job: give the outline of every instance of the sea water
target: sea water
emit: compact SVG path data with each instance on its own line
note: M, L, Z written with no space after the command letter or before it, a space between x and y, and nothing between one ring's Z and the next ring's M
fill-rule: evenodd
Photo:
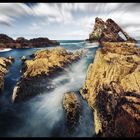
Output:
M67 68L67 73L57 77L52 81L56 88L50 92L45 92L27 101L20 103L12 104L11 100L13 89L22 74L21 73L22 65L21 56L27 56L31 55L36 51L42 49L42 48L17 49L14 49L7 51L0 52L0 57L4 57L11 56L15 58L15 62L11 66L8 73L5 78L5 85L3 93L0 96L0 136L9 137L66 137L64 136L73 137L91 137L95 135L93 119L93 114L86 101L82 99L81 95L77 92L78 97L82 103L82 113L80 119L80 124L76 128L74 132L70 134L67 130L65 123L65 117L63 108L62 103L64 93L71 91L78 91L83 85L86 77L86 73L89 64L93 61L95 54L96 50L99 46L94 46L89 48L89 43L87 49L86 43L82 40L60 40L60 46L65 48L66 50L74 52L78 50L83 49L87 51L87 56L83 58L79 61L73 64ZM69 82L63 82L67 80Z

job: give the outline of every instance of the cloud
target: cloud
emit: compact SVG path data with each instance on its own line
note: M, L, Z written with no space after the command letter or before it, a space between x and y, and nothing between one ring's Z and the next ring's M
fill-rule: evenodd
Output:
M1 3L0 6L0 23L7 25L11 25L13 21L14 21L16 17L19 17L27 14L31 14L32 11L27 5L18 3Z
M47 20L50 22L60 22L67 23L71 21L72 21L73 17L71 13L72 8L72 4L65 3L63 4L55 3L51 3L43 4L45 3L42 3L35 5L32 9L35 16L41 16L49 19Z
M10 26L13 20L13 19L7 16L0 14L0 24L7 25L5 26Z
M140 22L140 18L138 18L140 14L140 4L136 3L38 3L31 5L32 6L22 3L1 3L0 6L0 24L6 25L9 26L15 24L17 20L19 17L23 19L25 16L29 16L32 20L28 22L25 18L26 22L25 25L20 25L23 26L30 26L29 28L27 27L28 31L35 32L33 31L43 34L44 29L47 27L48 30L55 33L59 32L58 34L65 34L65 31L70 32L68 33L77 32L77 30L82 30L82 33L85 33L85 38L87 38L87 32L91 32L94 26L94 22L96 17L99 17L106 21L107 18L111 18L115 21L125 30L129 33L132 34L133 33L133 36L139 36L135 34L138 33ZM63 26L64 30L63 31L62 29L60 33L59 27ZM135 31L137 31L137 32L132 32Z
M86 15L81 21L82 26L86 28L91 32L93 27L94 27L94 22L96 17L99 17L105 20L109 18L111 18L126 31L134 37L138 38L137 37L139 33L140 22L140 18L138 18L140 13L140 4L130 3L123 3L125 4L119 3L92 3L94 4L89 4L83 5L85 4L79 5L77 3L77 11L79 8L79 10L84 12L87 13Z
M85 32L82 30L76 30L78 31L73 31L66 33L65 33L62 35L69 36L81 36L85 35Z

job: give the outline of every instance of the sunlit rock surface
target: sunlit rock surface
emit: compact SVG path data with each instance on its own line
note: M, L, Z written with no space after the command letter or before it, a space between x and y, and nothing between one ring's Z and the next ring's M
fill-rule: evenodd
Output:
M89 36L89 40L90 42L95 41L104 42L108 41L106 42L123 42L127 40L129 42L136 42L136 40L131 37L124 31L123 31L121 27L111 19L107 19L105 23L102 19L101 19L97 17L95 20L95 23L93 31L91 32Z
M2 92L4 87L4 78L6 74L8 71L9 66L11 65L14 60L12 57L6 57L8 58L0 57L0 92Z
M116 137L123 136L127 137L132 136L140 136L140 84L140 49L135 46L134 40L130 41L131 37L127 37L125 42L118 42L118 40L115 42L108 42L111 40L103 41L101 43L101 47L96 52L95 58L92 64L90 64L88 69L86 78L84 86L81 90L81 94L87 101L92 110L93 110L95 127L96 135L108 137L112 136ZM103 37L99 39L104 40Z
M75 94L77 93L71 92L67 92L69 93L65 93L63 99L63 105L65 112L66 124L68 128L69 131L72 132L78 123L80 115L81 109L81 105L80 100L79 100L77 95Z
M29 98L36 95L48 90L54 89L54 86L56 85L52 85L50 81L55 77L59 75L60 74L65 72L65 68L73 62L75 62L79 60L83 55L83 51L78 51L73 53L71 52L67 52L64 48L58 47L49 50L49 49L38 51L34 54L34 58L31 60L26 60L23 65L23 73L22 77L15 88L13 92L13 94L12 98L13 102L21 101L25 99Z

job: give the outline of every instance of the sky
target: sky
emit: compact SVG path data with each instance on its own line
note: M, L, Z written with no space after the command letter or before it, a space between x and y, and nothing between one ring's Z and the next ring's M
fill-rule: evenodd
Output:
M111 18L118 24L122 27L123 30L127 32L130 36L140 40L140 3L32 3L0 3L0 32L8 35L15 39L22 36L28 39L32 38L41 37L48 37L49 39L62 40L79 40L88 39L89 35L93 29L96 16L105 20Z

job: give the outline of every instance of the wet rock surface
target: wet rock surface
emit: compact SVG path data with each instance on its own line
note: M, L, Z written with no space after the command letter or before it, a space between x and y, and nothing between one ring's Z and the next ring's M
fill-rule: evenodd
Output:
M66 124L68 128L68 129L71 133L75 128L79 122L80 115L81 111L81 108L82 106L78 97L76 94L77 93L71 92L67 92L69 93L65 93L63 99L63 107L65 112Z

